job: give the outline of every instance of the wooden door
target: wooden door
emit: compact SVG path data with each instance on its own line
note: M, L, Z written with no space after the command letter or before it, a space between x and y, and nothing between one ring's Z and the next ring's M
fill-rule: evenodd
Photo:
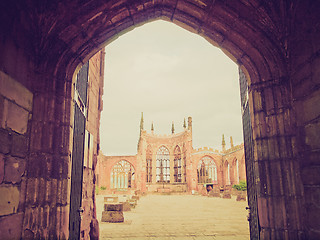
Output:
M82 197L83 172L84 152L85 131L86 117L87 88L88 77L88 62L80 70L77 76L75 95L74 121L73 140L72 163L71 184L70 208L69 223L69 240L78 240L80 236L81 217L82 211L81 207Z
M257 180L258 176L256 176L257 172L255 169L253 141L251 120L250 115L250 111L248 101L248 88L247 81L243 72L240 69L239 76L241 97L242 115L243 126L244 144L245 155L246 173L247 182L248 208L248 216L250 231L250 239L255 240L260 239L259 222L258 216L257 189Z

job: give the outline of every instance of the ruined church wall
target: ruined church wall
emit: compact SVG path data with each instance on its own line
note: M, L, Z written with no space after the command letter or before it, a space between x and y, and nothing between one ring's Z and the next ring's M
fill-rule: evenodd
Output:
M83 215L81 223L81 233L80 235L81 239L89 239L90 225L92 219L96 218L95 199L95 193L96 175L95 171L97 163L97 159L99 142L100 116L102 109L102 99L104 76L104 60L105 54L103 49L93 56L89 61L87 99L87 112L86 127L85 140L83 177L82 200ZM90 134L90 140L88 139Z

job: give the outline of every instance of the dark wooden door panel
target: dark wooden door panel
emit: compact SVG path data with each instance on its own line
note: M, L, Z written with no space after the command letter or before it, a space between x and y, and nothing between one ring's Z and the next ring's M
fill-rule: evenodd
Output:
M242 110L243 132L244 137L245 157L246 168L247 186L247 190L249 210L249 218L248 216L250 231L250 239L255 240L260 239L259 223L258 214L257 195L257 191L256 178L259 176L255 176L256 170L255 172L254 155L252 129L249 106L248 101L248 90L247 81L241 69L239 73L240 77L239 79L240 83L241 101Z

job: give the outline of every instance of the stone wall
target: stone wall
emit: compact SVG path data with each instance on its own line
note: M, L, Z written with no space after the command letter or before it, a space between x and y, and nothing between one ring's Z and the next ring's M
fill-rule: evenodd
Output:
M0 70L0 197L0 239L21 239L22 228L25 206L26 182L26 178L28 147L28 143L30 132L30 128L29 119L31 118L33 102L33 94L23 86Z
M292 83L295 116L297 127L297 141L298 161L294 164L299 164L301 168L301 177L303 184L305 202L304 203L305 211L304 215L306 219L305 223L308 230L308 239L320 239L320 223L319 219L320 213L320 142L320 46L320 33L319 28L320 20L319 15L310 11L310 8L316 9L320 9L319 1L312 4L306 5L301 3L293 21L292 35L293 35L289 44L291 52L291 72L290 76ZM298 20L308 14L308 21L300 21ZM301 34L301 29L305 30Z
M90 231L96 220L95 191L96 175L97 155L98 155L100 139L99 140L100 118L100 114L102 110L102 100L104 77L104 61L105 53L103 49L93 56L89 61L89 75L87 103L87 110L85 148L83 175L82 202L82 207L84 211L82 215L81 227L81 231L80 235L81 239L90 239Z

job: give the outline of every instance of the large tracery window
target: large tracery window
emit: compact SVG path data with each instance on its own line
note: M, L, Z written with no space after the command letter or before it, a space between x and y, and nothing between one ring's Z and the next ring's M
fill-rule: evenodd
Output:
M183 168L184 178L184 182L186 182L186 149L184 143L183 146Z
M148 146L146 156L146 181L147 183L151 183L152 181L152 151L150 146Z
M174 181L176 182L180 182L182 181L181 174L182 176L181 171L181 151L179 146L176 146L175 150L174 151Z
M226 173L226 185L230 185L231 184L230 181L230 166L228 162L226 162L226 169L225 167Z
M159 182L170 182L170 166L169 151L166 147L162 146L158 149L157 153L156 162L156 181Z
M126 160L122 160L115 164L114 166L111 173L111 188L114 189L124 189L133 187L134 177L134 169L132 165L127 161Z
M213 159L209 157L204 157L199 161L197 170L198 176L198 183L217 183L217 168L215 163Z

